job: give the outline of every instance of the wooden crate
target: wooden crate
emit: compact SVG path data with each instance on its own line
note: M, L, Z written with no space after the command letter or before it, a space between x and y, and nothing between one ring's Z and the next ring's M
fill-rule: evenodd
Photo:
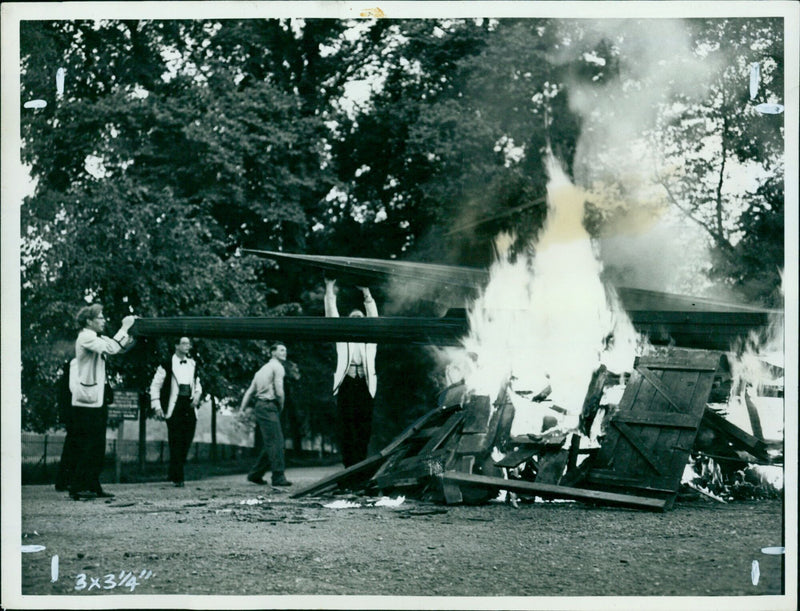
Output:
M634 373L624 392L618 411L613 417L600 449L589 465L584 466L582 479L577 485L581 487L663 499L667 509L671 507L679 489L684 469L688 462L717 372L724 367L724 354L717 352L681 350L674 350L662 356L637 358Z

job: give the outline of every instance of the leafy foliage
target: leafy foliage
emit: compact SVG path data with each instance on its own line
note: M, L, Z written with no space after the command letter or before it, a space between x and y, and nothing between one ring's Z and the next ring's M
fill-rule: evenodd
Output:
M143 316L262 316L321 315L321 276L239 254L241 247L478 265L491 262L493 236L513 228L523 244L542 227L546 179L542 159L549 146L572 174L584 179L593 170L577 162L586 133L595 129L577 109L630 98L648 84L648 74L625 75L619 35L596 36L586 22L537 19L314 20L257 19L213 21L29 21L21 24L22 96L46 99L47 108L22 113L23 158L37 182L36 192L23 203L21 218L22 260L23 427L42 430L55 422L51 387L63 358L73 350L75 310L86 300L101 301L112 323L131 312ZM649 136L683 171L661 174L673 205L706 229L715 246L714 273L755 300L769 301L783 258L783 130L778 119L755 115L754 103L775 100L783 88L782 35L777 19L713 19L692 21L688 29L696 58L719 68L701 97L683 97L669 86L660 105L647 109L662 120ZM380 372L375 443L386 441L429 407L440 385L431 374L436 368L425 350L386 346L379 350ZM267 359L266 342L197 340L194 348L203 368L204 386L219 399L237 402L254 371ZM292 394L303 424L312 433L332 431L332 347L300 344L289 348L301 376ZM171 340L142 341L128 356L112 359L113 371L126 386L146 388L156 363L172 351ZM412 313L426 312L427 302L402 296L407 287L373 286L383 313L401 301L416 303ZM751 190L729 187L731 164L760 166L765 178ZM762 81L757 100L749 101L742 83L753 61L762 62ZM52 86L55 67L65 67L67 78L63 97ZM608 189L630 200L636 194L620 181ZM605 221L600 210L586 220L593 231ZM371 88L367 97L351 94L358 84ZM626 78L620 98L611 86ZM356 292L341 282L345 301Z

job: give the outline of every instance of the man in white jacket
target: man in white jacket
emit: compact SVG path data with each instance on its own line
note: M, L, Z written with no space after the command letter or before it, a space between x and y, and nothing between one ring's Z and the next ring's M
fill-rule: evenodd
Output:
M191 340L187 337L181 337L175 345L172 357L157 368L150 387L151 404L157 416L166 420L168 430L169 456L168 480L176 487L184 487L184 467L196 430L198 404L202 395L202 386L197 374L197 363L188 355L192 348Z
M101 334L107 324L100 303L81 308L76 317L80 329L75 346L74 372L70 377L70 387L73 409L73 430L77 452L76 464L69 486L70 496L76 500L86 500L98 497L112 497L113 495L102 490L99 481L105 453L105 437L108 413L105 399L106 371L106 357L128 350L135 342L127 333L135 321L136 316L126 316L119 331L111 338Z
M378 345L374 343L336 342L337 363L333 384L333 393L337 397L339 444L345 468L364 460L367 456L372 424L373 401L377 387L377 376L375 370L375 359ZM324 302L326 317L339 317L336 301L335 280L325 279L326 287ZM379 312L368 288L361 287L367 317L377 317ZM356 308L348 316L353 317L364 317L364 313Z

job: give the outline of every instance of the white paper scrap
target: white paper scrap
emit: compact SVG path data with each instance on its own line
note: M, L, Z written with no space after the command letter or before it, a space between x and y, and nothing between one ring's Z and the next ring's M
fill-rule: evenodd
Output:
M334 509L357 508L362 506L358 503L345 500L338 500L325 505L323 506L326 508Z
M401 505L405 500L405 496L400 496L393 500L391 497L382 497L377 501L375 502L375 506L379 506L394 507Z

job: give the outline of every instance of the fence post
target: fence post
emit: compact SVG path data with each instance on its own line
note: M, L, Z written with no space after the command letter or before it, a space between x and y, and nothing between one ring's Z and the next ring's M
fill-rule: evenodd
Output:
M211 458L212 462L216 462L217 458L217 418L217 406L215 397L211 394Z
M140 473L143 473L146 460L146 431L147 411L150 403L148 393L139 393L139 420L138 451L138 463Z
M117 433L117 439L115 443L115 483L121 483L121 456L120 456L123 439L123 430L124 420L119 420L117 423L118 428Z

